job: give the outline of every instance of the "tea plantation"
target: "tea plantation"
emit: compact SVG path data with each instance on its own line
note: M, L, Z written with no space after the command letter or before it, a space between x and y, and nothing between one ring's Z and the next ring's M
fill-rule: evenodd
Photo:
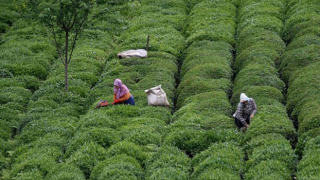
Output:
M27 17L22 10L25 0L0 0L0 179L9 180L152 180L283 180L316 180L320 178L320 0L130 0L98 0L89 16L93 19L80 36L69 65L69 93L64 90L64 66L60 61L48 29L42 24ZM242 91L257 102L258 112L246 132L238 131L233 118ZM99 100L113 101L113 80L119 77L128 87L137 105L113 105L95 109ZM148 106L145 90L161 84L167 95L170 107ZM136 58L118 59L117 53L125 50L145 48L148 34L150 38L147 59Z

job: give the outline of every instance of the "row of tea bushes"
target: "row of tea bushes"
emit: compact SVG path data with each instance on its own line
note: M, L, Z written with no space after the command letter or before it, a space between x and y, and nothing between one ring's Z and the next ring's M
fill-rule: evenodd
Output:
M25 115L29 101L33 94L40 86L40 80L43 80L47 78L47 73L53 60L55 59L54 48L45 37L44 28L36 23L31 24L23 21L19 13L15 11L13 1L0 1L0 31L1 35L0 46L1 51L0 56L0 129L1 135L0 139L1 143L0 150L0 178L2 175L2 168L7 168L9 165L10 152L14 150L17 142L12 140L12 139L16 134L21 122L21 118ZM1 28L4 22L6 24L5 31ZM37 26L38 30L34 30Z
M319 163L320 163L318 155L320 150L319 145L320 114L319 103L319 83L320 53L319 48L320 36L320 15L319 10L320 6L319 1L312 0L302 1L290 0L288 8L288 19L285 24L284 37L288 42L288 46L281 60L281 71L285 80L288 82L287 103L287 108L291 118L295 120L298 130L299 140L296 147L297 154L301 156L301 160L298 165L296 175L298 179L319 179Z
M234 83L233 93L231 101L236 108L239 102L240 93L246 93L247 96L253 98L257 104L258 112L252 121L248 130L246 131L244 139L244 148L247 154L246 168L243 179L290 179L295 169L297 158L291 146L294 142L296 137L296 133L292 122L288 117L284 104L284 96L285 84L279 77L277 66L278 60L285 49L285 44L281 39L281 32L283 28L283 23L286 4L286 0L278 1L243 0L239 5L238 30L237 28L238 37L236 46L237 56L234 65L236 72Z
M108 61L98 82L91 90L86 102L90 105L90 109L80 120L76 131L66 147L66 161L75 165L81 169L87 178L94 179L168 179L187 178L190 170L188 157L179 149L169 146L162 146L164 138L168 131L167 125L171 120L171 112L174 108L175 89L178 72L178 57L184 46L184 38L179 31L179 25L186 15L186 6L182 0L153 1L149 0L143 0L134 10L129 12L131 18L125 31L117 38L118 44L112 58ZM112 105L98 109L93 109L100 100L106 100L111 104L113 100L113 82L118 77L129 89L135 100L136 106L124 105ZM162 86L170 103L169 108L148 106L147 97L145 90L158 85ZM116 53L132 49L145 49L148 34L150 37L148 57L144 59L135 58L117 59ZM90 144L100 148L101 158L91 158L98 156L97 152L83 151L88 147L83 144Z
M188 48L184 52L180 72L180 83L177 89L177 108L180 108L173 114L173 122L170 126L170 133L166 136L164 144L175 146L184 151L191 159L191 167L193 171L191 174L191 179L241 179L240 175L243 169L244 163L244 153L239 144L242 134L235 129L234 122L231 117L232 111L232 107L228 98L231 93L232 85L231 81L232 75L231 65L233 61L233 54L234 35L236 31L236 25L235 21L237 4L233 1L221 0L218 1L208 0L197 2L190 11L184 30L186 36Z
M107 52L111 50L112 40L112 34L107 32L107 29L97 29L94 24L93 27L85 30L79 39L73 57L69 66L69 91L67 94L64 89L64 70L59 59L56 59L48 72L48 78L42 82L39 88L32 96L27 108L27 114L20 118L24 121L20 124L21 132L16 138L19 145L13 153L10 161L10 165L9 169L4 176L4 179L85 179L85 175L81 167L90 167L97 160L102 160L106 154L105 149L93 143L84 143L77 153L78 156L69 159L65 158L66 149L70 139L74 136L79 119L79 116L86 111L85 102L90 89L97 83L107 59ZM73 163L84 157L92 154L89 164ZM97 130L89 133L97 134L102 131Z

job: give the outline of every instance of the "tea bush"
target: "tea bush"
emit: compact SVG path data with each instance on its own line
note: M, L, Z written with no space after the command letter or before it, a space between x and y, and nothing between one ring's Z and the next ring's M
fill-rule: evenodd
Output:
M52 167L52 168L46 176L45 180L46 179L51 180L62 180L60 179L69 180L85 180L85 177L83 173L80 169L76 167L72 164L63 163L59 163Z
M35 149L31 149L18 157L17 161L13 164L8 178L11 179L16 178L14 177L19 177L19 173L22 172L38 171L37 175L41 175L44 179L45 174L47 174L51 170L53 165L57 163L56 162L62 154L62 152L56 148L37 148Z
M66 161L66 163L70 163L75 165L76 166L80 169L81 169L86 178L89 178L92 171L96 164L106 159L107 153L107 152L102 146L97 144L93 142L87 142L89 143L85 143L70 156Z
M297 135L292 122L286 117L280 115L274 114L268 114L260 113L256 115L254 119L251 123L250 128L251 130L246 133L245 141L247 141L257 136L257 135L266 134L271 132L274 133L278 133L282 135L292 142L292 144L295 140Z
M279 144L278 142L274 142L269 144L265 144L255 148L252 152L252 154L248 154L248 159L250 159L246 162L246 166L248 170L249 169L261 162L263 161L270 160L275 160L275 159L285 163L287 168L292 171L296 168L295 167L297 161L297 157L292 148L289 141L285 142L287 143L283 143Z
M191 170L189 165L190 161L190 160L184 152L180 151L177 147L171 146L163 145L149 158L147 159L146 164L146 178L149 179L154 179L157 177L161 179L169 179L173 177L180 179L187 177L189 173ZM165 174L160 174L160 172L162 172ZM169 170L170 171L165 171L165 170ZM169 176L172 175L174 176Z
M238 92L238 89L235 87L252 86L267 86L274 87L278 89L282 92L283 92L285 88L285 84L279 77L277 69L269 65L255 65L251 64L253 65L248 65L239 72L236 77L233 91Z
M268 48L257 48L253 46L245 49L236 57L233 67L235 68L236 72L238 72L244 68L246 66L250 64L262 64L269 65L275 67L275 60L280 58L280 56L278 52L276 50Z
M284 42L279 35L279 34L273 31L262 29L264 28L249 28L244 30L243 30L237 39L240 43L236 44L237 54L239 54L244 50L248 48L252 49L256 49L263 48L276 50L279 53L283 53L285 49L285 44ZM235 68L240 69L241 69L241 67L235 66Z
M208 94L209 96L211 91L212 92L218 92L222 94L229 94L231 90L231 80L223 78L217 79L209 79L203 78L196 76L193 77L180 83L178 88L177 91L178 95L178 99L177 106L179 107L183 106L185 99L186 99L193 96L198 95L200 96L204 92L203 96L207 95L205 98L208 98Z
M129 179L141 179L144 177L144 173L138 161L132 157L122 154L107 159L98 163L94 168L91 174L90 179L94 180L101 179L124 179L122 178Z
M290 179L292 178L291 173L292 175L292 171L288 169L287 165L283 162L276 160L269 160L265 161L262 161L258 164L249 170L248 171L244 176L244 177L245 180L258 179L268 180L269 179Z
M193 96L186 98L186 99L182 105L183 107L178 110L174 115L174 118L178 117L188 112L189 113L197 113L201 112L201 114L210 116L210 115L214 114L219 113L226 115L228 115L232 113L231 105L227 99L226 93L217 91L211 91L213 92L209 92L203 93ZM217 101L212 101L213 98L217 99L215 100Z
M244 154L239 146L235 143L231 143L225 142L227 143L219 143L211 145L208 149L198 154L192 159L191 164L194 169L192 176L196 178L196 180L199 175L202 178L206 177L201 173L207 170L219 170L216 172L218 175L217 179L222 179L221 174L219 178L219 173L224 174L226 172L227 176L236 177L240 178L240 173L244 170L240 168L242 168L244 164L243 163ZM229 174L234 174L232 175Z
M193 7L188 18L188 22L185 28L186 29L187 43L189 45L197 41L206 40L227 42L232 45L236 43L233 37L235 33L235 25L236 27L235 19L236 9L235 5L228 2L223 2L217 3L209 1L202 1ZM212 27L214 27L214 31L212 31ZM205 18L209 16L212 18ZM200 18L203 21L199 21Z
M297 167L298 168L297 173L297 177L301 178L302 179L306 179L315 178L319 177L318 173L316 173L319 168L319 162L318 158L319 148L320 143L319 142L319 136L312 138L309 140L307 142L303 152L303 158L299 163Z
M23 129L23 130L19 139L21 142L28 143L32 141L37 139L37 138L49 133L55 133L59 132L62 136L69 138L71 138L75 130L76 122L77 122L77 118L68 117L54 118L46 118L44 117L38 120L29 122Z
M281 72L283 77L285 81L288 81L291 76L299 69L307 66L312 63L319 62L319 52L316 50L319 49L319 45L309 45L311 46L306 46L298 49L290 50L292 51L287 51L283 54L283 58L280 67Z
M174 129L179 129L198 128L206 130L219 129L233 129L234 127L234 119L226 115L221 114L217 113L213 114L210 116L203 115L195 113L185 113L177 119L174 119L174 121L170 126Z
M305 34L301 35L296 38L288 45L287 49L288 51L297 49L305 47L312 45L319 45L320 43L320 39L318 35L316 35L320 33L320 28L315 29L315 27L311 27L310 29L307 29L300 31L307 34ZM310 33L307 31L315 31L317 32L312 32Z
M85 143L95 143L106 149L114 144L115 144L120 141L120 137L118 136L118 132L110 128L102 127L95 127L97 128L89 129L82 129L82 131L77 131L74 135L70 140L67 146L66 153L66 157L70 157L77 149Z
M144 49L145 47L147 35L150 35L149 50L152 51L160 51L169 53L178 56L183 49L184 39L181 34L172 27L164 24L160 27L143 27L138 30L140 31L135 31L131 32L129 29L124 35L122 35L120 40L121 42L121 47L120 51L130 49Z
M231 99L231 104L236 104L240 102L240 100L239 98L241 93L244 92L249 96L247 97L251 97L254 99L258 106L261 105L277 105L275 104L282 106L278 103L283 103L284 101L284 97L281 91L280 90L273 87L267 86L242 86L241 88L237 87L234 87L240 90L234 92Z
M154 144L159 146L161 143L161 134L155 131L155 129L151 127L144 125L138 125L132 126L134 125L128 125L130 126L125 126L120 128L120 133L124 140L126 141L135 143L135 144L143 146L143 145Z
M143 169L145 166L145 161L147 157L147 154L144 152L142 147L131 142L121 141L111 146L107 149L107 157L111 157L119 155L127 155L137 160Z

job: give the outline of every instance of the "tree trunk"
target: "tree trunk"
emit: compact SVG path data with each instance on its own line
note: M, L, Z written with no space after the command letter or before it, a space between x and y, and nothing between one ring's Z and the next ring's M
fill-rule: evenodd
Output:
M67 93L68 91L68 31L66 31L66 40L65 44L66 42L65 47L65 64L64 62L65 66L65 89Z

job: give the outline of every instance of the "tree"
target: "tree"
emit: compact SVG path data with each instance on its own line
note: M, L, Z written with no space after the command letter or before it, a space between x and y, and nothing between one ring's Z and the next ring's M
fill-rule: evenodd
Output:
M42 23L49 29L52 34L53 40L60 58L65 68L65 89L68 93L68 65L71 60L72 54L79 36L88 23L88 18L90 13L94 6L95 2L94 0L45 0L47 1L39 0L27 0L27 4L32 13L32 17L38 20Z

